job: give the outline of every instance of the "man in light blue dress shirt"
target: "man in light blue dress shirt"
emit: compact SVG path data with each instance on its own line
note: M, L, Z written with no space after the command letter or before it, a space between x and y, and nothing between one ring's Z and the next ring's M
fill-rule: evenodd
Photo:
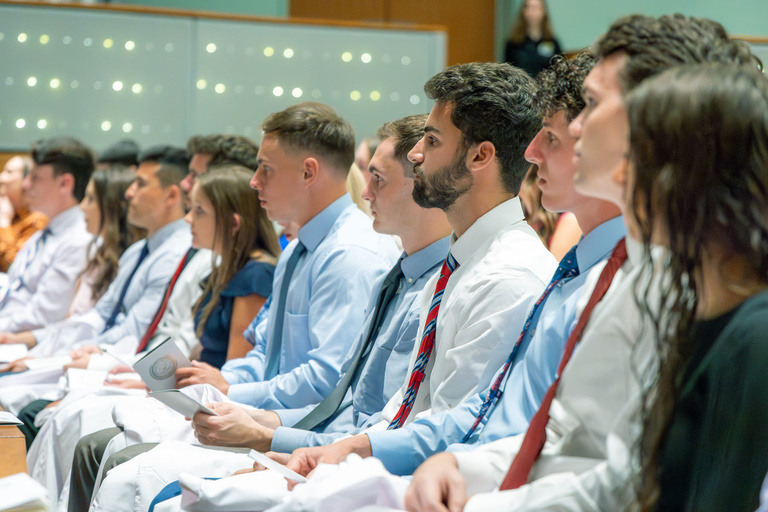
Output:
M551 211L574 213L584 234L575 251L579 275L559 282L538 311L521 342L518 354L525 355L514 360L501 385L501 394L485 414L482 421L468 439L464 440L472 428L489 391L478 393L457 407L429 417L422 418L400 429L366 432L373 456L379 458L390 472L401 475L411 474L427 457L445 450L463 450L526 430L528 424L553 380L566 341L579 316L579 298L591 292L585 282L589 269L603 263L625 231L619 208L606 201L583 196L574 189L572 177L574 171L573 150L575 139L568 134L568 124L585 105L580 97L581 83L593 64L591 55L582 55L571 66L561 61L540 78L540 87L536 97L537 108L543 117L543 126L526 150L526 159L537 166L543 206Z
M290 428L305 417L315 406L271 411L252 411L250 417L235 406L224 404L217 412L223 415L213 424L203 414L193 418L198 438L202 443L250 446L263 450L290 452L299 447L327 444L342 436L360 431L377 422L384 406L405 380L409 360L419 325L419 305L417 299L426 282L438 269L448 251L451 227L441 209L422 209L412 200L413 164L407 160L407 153L422 136L426 116L412 116L386 124L378 131L381 141L369 165L369 182L362 196L371 202L375 230L380 233L399 236L404 248L400 263L403 275L399 279L399 290L386 308L378 323L378 331L370 347L365 351L344 398L333 413L312 428ZM368 303L366 323L342 368L342 376L349 368L359 345L365 342L376 313L374 309L384 277L375 285ZM230 422L248 425L254 430L254 435L247 438L230 438L223 435L223 430L231 430ZM214 443L205 434L215 432L217 439Z

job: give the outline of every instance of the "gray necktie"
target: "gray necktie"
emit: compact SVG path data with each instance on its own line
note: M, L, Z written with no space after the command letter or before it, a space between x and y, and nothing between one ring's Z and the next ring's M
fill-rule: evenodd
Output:
M279 369L279 365L282 342L282 336L285 317L286 299L292 276L299 259L306 250L305 246L298 240L297 245L288 261L284 272L277 304L276 314L274 317L276 323L272 338L272 343L268 345L269 350L266 356L265 380L270 379L277 375Z
M401 268L401 260L399 260L384 280L377 298L374 308L374 312L364 340L359 346L346 372L329 396L306 416L293 426L298 429L310 430L319 425L335 414L344 398L358 369L367 357L371 343L377 336L387 309L399 288L400 280L403 275Z

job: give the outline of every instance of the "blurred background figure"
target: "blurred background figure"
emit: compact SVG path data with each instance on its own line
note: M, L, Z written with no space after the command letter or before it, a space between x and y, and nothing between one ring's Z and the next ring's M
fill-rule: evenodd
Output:
M114 169L125 168L135 171L138 166L138 156L140 149L138 145L135 141L128 139L124 139L108 147L98 155L97 162L97 169Z
M537 184L538 178L538 169L537 165L532 165L522 183L519 194L526 220L539 236L542 241L557 259L561 259L575 243L579 242L582 232L574 214L570 212L557 213L546 210L541 203L541 191Z
M505 61L524 70L532 76L535 76L548 65L552 57L562 52L559 42L555 36L550 22L545 0L524 0L512 28L509 40L507 42L505 54Z
M30 236L47 225L48 220L43 213L29 211L25 193L22 188L22 182L32 165L31 159L27 157L15 156L8 161L0 174L0 272L6 272L18 252Z

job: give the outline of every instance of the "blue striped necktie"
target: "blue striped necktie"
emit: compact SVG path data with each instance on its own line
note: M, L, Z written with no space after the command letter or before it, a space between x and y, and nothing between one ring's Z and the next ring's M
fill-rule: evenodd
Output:
M513 349L491 388L477 416L473 425L461 441L463 443L467 442L480 424L490 407L501 397L502 391L501 386L508 371L517 356L522 341L525 337L531 326L537 322L543 305L554 288L565 279L570 279L579 275L576 251L576 244L561 260L549 284L532 308Z

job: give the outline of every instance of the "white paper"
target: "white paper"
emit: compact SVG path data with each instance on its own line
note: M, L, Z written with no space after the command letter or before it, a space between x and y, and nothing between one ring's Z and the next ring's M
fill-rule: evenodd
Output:
M69 368L66 373L68 388L70 391L74 391L84 389L97 389L103 385L107 374L105 371L100 371L76 368Z
M169 337L159 345L134 364L133 367L152 391L160 391L174 389L176 384L175 370L178 368L191 366L190 361L179 348L175 342Z
M5 363L14 361L22 358L26 356L28 352L28 349L26 345L22 343L17 344L0 344L0 363Z
M290 469L282 464L268 457L264 454L255 450L251 450L248 456L268 469L274 471L284 477L299 483L303 483L308 482L306 478Z
M5 411L0 411L0 425L16 425L24 423L19 420L16 416L9 412Z
M173 389L163 391L151 392L149 396L158 400L172 409L191 419L195 413L200 412L217 416L219 415L202 404L178 390Z
M28 359L23 363L31 370L46 368L60 368L72 362L71 358L67 356L60 356L56 357L45 357Z
M0 478L0 511L45 511L49 510L49 503L46 494L46 489L40 484L34 480L26 473L19 473L4 478Z

